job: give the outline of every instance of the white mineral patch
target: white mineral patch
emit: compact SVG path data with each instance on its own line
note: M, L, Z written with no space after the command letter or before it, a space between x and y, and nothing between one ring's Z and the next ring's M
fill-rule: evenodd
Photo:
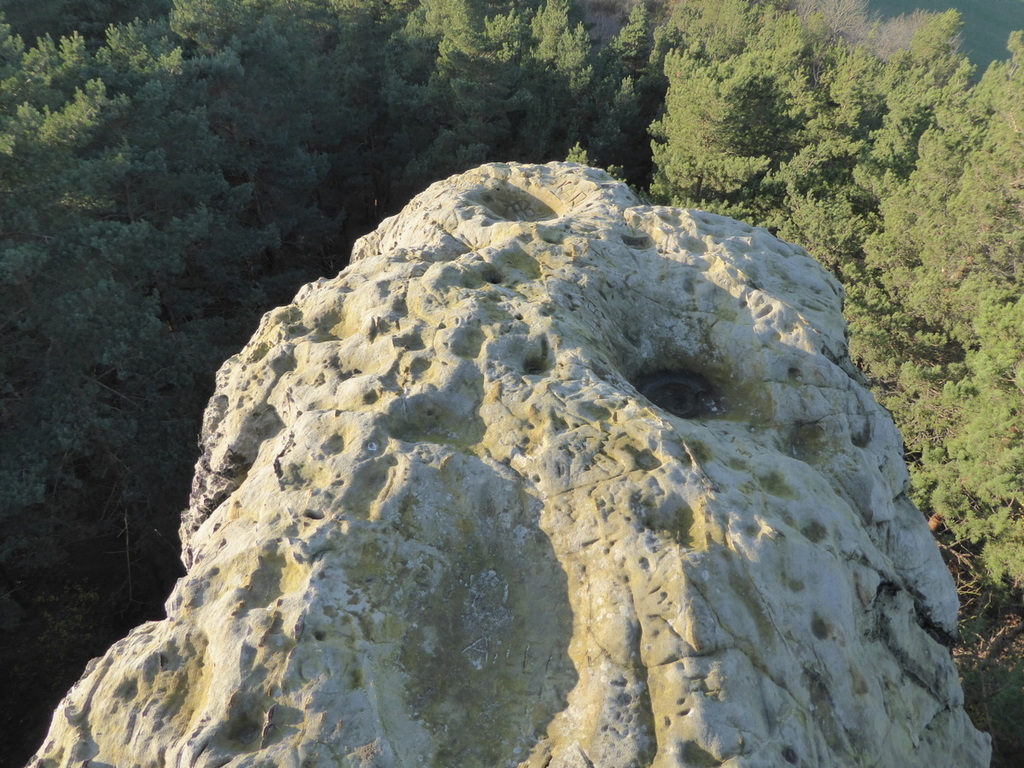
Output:
M989 744L968 720L949 647L956 625L957 595L923 519L907 498L900 435L867 391L847 355L840 285L800 249L738 222L700 212L648 206L602 172L571 164L489 165L436 184L355 247L353 264L336 278L306 285L292 304L269 313L248 346L223 366L206 417L191 506L182 519L185 576L167 603L168 619L139 627L90 667L59 708L33 766L356 768L666 768L670 766L968 768L988 766Z

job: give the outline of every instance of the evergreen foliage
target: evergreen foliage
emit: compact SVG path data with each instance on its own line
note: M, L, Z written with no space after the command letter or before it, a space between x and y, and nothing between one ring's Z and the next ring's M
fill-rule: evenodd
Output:
M983 707L981 696L1023 697L1020 666L1010 662L1024 632L1024 355L1024 33L1010 35L1008 56L979 75L956 47L960 21L955 12L905 18L897 29L866 25L862 0L807 1L689 0L624 8L618 32L594 41L579 6L567 0L138 0L4 1L0 38L0 614L4 713L25 736L24 757L37 745L46 714L88 658L158 607L177 572L173 542L195 455L195 435L216 365L242 345L260 315L310 278L340 269L353 241L431 181L489 160L545 161L568 157L602 165L661 202L702 207L760 224L806 247L846 284L852 353L904 433L915 499L932 524L960 586L967 632L960 650L977 716L996 733L997 764L1011 765L1024 734L1005 708ZM40 663L56 670L52 686L30 698ZM104 628L86 633L87 615Z

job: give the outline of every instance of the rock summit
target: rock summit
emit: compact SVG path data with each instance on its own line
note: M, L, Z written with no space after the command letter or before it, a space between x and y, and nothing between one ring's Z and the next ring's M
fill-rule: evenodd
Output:
M603 172L565 163L542 166L491 164L435 184L359 243L341 275L304 286L291 304L268 313L247 347L223 365L203 426L203 450L181 532L187 572L167 602L167 619L142 625L93 663L61 704L32 766L358 768L980 767L988 765L989 740L970 725L950 650L956 629L957 593L922 516L910 501L900 435L848 359L840 284L802 250L753 227L708 213L647 205Z

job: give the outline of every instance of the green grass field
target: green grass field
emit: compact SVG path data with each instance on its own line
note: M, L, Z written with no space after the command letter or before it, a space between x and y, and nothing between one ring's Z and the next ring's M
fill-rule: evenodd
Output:
M959 11L964 20L963 35L963 50L979 68L979 73L993 60L1007 58L1009 54L1006 48L1009 33L1014 30L1024 30L1024 3L1020 0L870 0L870 8L886 17L912 12L918 8L933 11L943 11L953 7Z

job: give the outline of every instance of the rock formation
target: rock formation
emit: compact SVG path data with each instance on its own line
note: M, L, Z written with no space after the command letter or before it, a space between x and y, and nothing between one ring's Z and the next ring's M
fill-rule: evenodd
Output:
M203 451L181 533L188 572L167 602L168 619L141 626L91 665L60 706L33 766L361 768L534 768L987 766L989 739L971 727L949 648L956 629L957 595L922 516L909 501L899 434L865 388L847 355L841 286L802 250L747 225L706 213L646 205L602 172L568 163L543 166L489 165L434 185L356 246L352 264L336 278L305 285L292 304L269 313L246 348L224 364L203 425Z

